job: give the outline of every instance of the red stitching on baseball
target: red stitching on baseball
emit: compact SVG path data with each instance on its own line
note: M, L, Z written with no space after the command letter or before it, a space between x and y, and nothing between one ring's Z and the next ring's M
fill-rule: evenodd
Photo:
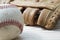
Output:
M16 25L18 28L19 26L19 28L21 31L22 33L23 29L23 25L19 22L14 20L7 20L5 21L0 23L0 27L7 25Z

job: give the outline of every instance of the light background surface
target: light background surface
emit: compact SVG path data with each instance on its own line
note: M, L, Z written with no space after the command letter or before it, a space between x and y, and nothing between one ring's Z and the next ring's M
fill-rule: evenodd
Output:
M58 27L54 30L46 30L39 27L34 26L36 27L30 26L24 26L24 28L23 32L18 39L15 40L60 40L60 27Z

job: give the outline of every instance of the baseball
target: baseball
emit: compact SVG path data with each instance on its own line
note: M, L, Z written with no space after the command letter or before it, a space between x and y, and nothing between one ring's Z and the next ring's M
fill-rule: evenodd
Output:
M0 40L10 40L15 38L18 37L23 30L24 21L23 18L21 11L14 5L12 4L0 4Z

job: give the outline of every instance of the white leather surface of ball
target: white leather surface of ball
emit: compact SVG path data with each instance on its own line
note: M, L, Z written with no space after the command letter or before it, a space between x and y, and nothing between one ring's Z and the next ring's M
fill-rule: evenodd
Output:
M15 5L9 4L0 4L0 40L10 40L15 38L18 37L21 32L22 32L24 23L23 17L21 12ZM18 28L18 26L19 26L19 27Z

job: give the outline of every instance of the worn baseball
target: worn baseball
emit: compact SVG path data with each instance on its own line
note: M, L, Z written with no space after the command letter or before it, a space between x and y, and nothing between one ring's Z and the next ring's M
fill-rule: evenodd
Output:
M0 4L0 40L10 40L15 38L19 36L19 34L23 31L23 27L24 23L23 17L21 12L15 5L11 4Z

